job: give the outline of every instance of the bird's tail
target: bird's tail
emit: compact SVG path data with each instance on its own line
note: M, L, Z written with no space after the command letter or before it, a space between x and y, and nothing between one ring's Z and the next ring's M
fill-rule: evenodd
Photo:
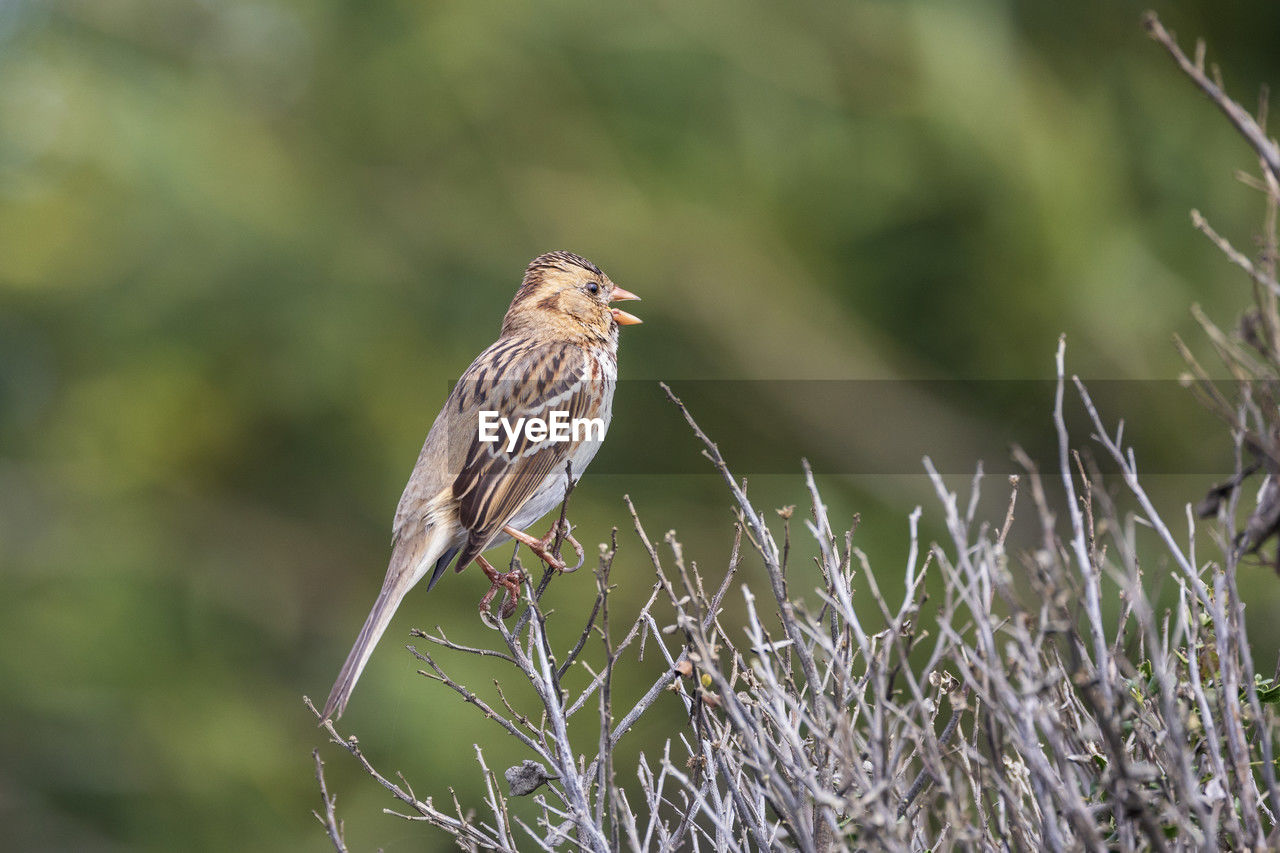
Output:
M376 645L384 633L402 600L438 557L447 543L442 530L414 550L412 554L393 553L390 567L382 588L345 662L324 706L322 720L336 719L342 715L353 690Z

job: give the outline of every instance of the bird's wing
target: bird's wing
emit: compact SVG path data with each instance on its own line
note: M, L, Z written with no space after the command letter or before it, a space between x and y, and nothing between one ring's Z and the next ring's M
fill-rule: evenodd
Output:
M457 564L464 568L537 492L547 478L563 468L580 441L530 440L522 428L512 444L504 428L497 429L498 441L488 442L479 440L478 417L480 411L495 411L514 427L519 418L541 418L549 421L553 411L565 411L569 419L597 417L600 411L601 382L591 378L585 353L577 346L552 343L501 351L494 345L495 358L478 360L461 379L455 395L460 410L473 408L477 417L465 418L472 432L465 446L465 457L452 489L459 502L459 519L470 535Z

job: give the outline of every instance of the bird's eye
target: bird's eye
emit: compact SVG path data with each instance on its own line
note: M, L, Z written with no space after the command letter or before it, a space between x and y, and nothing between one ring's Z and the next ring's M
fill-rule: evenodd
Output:
M599 293L600 286L596 281L592 281L588 283L586 288L588 292L594 295Z

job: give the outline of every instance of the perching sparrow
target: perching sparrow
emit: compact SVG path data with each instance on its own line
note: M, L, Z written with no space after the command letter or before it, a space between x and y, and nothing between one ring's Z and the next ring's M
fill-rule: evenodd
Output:
M407 592L430 572L430 591L457 555L457 572L476 561L492 583L480 606L483 612L499 589L507 589L501 617L510 617L518 604L520 572L498 573L481 555L486 550L514 538L529 546L539 558L562 570L566 564L547 552L552 535L540 540L523 532L564 499L569 471L576 480L596 454L611 416L619 326L641 323L640 319L607 303L639 298L616 285L593 263L569 252L553 252L533 259L504 318L499 338L471 364L450 394L429 433L399 503L394 522L393 551L382 589L337 679L323 711L324 720L340 716L371 653ZM513 440L505 429L496 429L497 441L481 441L481 412L495 412L513 425L520 417L550 419L554 411L567 412L567 419L600 418L604 429L583 429L563 442L524 433Z

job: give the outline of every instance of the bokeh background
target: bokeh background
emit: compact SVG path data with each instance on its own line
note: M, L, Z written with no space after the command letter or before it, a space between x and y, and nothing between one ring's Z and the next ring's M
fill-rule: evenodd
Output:
M1232 176L1253 166L1247 149L1139 28L1140 5L1126 2L646 2L631 4L293 0L0 0L0 848L34 850L323 850L327 842L308 811L318 804L309 752L323 741L300 697L323 698L383 576L393 506L448 384L493 337L525 263L538 252L565 247L590 257L643 299L644 326L625 329L621 361L628 392L606 450L575 496L573 515L589 545L620 526L615 621L634 611L652 583L620 497L632 494L652 534L675 528L711 577L724 565L732 532L727 499L653 382L721 391L738 409L704 412L782 449L794 470L748 456L740 469L763 506L804 502L798 458L813 457L837 522L861 513L858 541L890 580L905 562L907 512L922 501L929 537L939 516L915 469L869 470L843 455L858 412L815 410L812 380L879 380L902 392L930 420L998 436L1015 413L1030 446L1046 440L1050 402L1043 381L1062 331L1073 371L1103 380L1170 380L1180 369L1171 334L1211 357L1187 309L1194 302L1227 326L1249 298L1247 285L1188 224L1192 206L1247 250L1260 228L1262 199ZM498 769L523 756L444 688L419 677L402 645L409 627L441 624L459 641L492 642L473 610L485 584L474 572L409 597L342 719L383 771L403 770L420 795L479 802L475 742ZM1252 105L1260 84L1280 82L1280 6L1161 3L1161 15L1185 40L1205 35L1231 92ZM1111 411L1151 430L1140 452L1210 460L1193 472L1168 465L1157 480L1172 508L1199 497L1229 459L1225 438L1176 395L1168 410ZM446 843L430 829L380 814L387 796L328 746L329 774L353 849L418 850ZM651 752L684 724L673 699L627 745ZM571 617L595 592L588 576L556 582L547 601ZM1242 583L1256 613L1280 605L1271 573L1258 567ZM1254 617L1258 659L1274 662L1280 625ZM630 696L661 668L650 654L618 689ZM442 662L483 685L490 672L444 655ZM893 452L923 453L908 422Z

